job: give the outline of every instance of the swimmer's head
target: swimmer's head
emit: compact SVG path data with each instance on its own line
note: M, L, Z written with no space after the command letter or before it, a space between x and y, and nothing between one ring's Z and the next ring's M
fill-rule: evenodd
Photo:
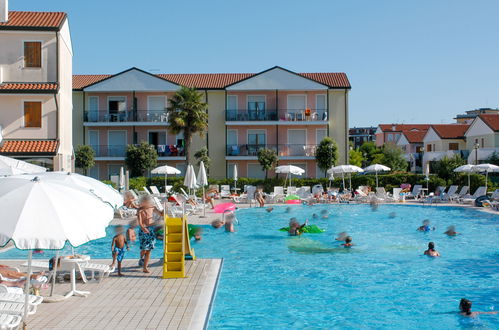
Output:
M215 228L219 228L224 225L224 222L220 220L215 220L210 224Z
M124 231L124 227L121 225L119 225L115 227L115 232L118 234L122 234Z
M455 232L455 226L454 225L450 225L449 227L448 225L447 231L451 232Z
M347 236L345 239L345 241L347 244L352 242L352 237L351 236Z
M423 221L423 225L425 226L429 226L430 222L428 219L426 219Z
M289 207L286 207L285 211L286 213L290 213L291 211L291 207L287 206Z
M435 245L434 242L429 242L428 245L428 249L430 250L434 250L435 249Z
M318 218L318 215L315 213L313 213L312 216L312 218Z
M329 212L327 210L323 209L323 211L322 209L320 213L323 215L327 214Z
M470 300L463 298L460 301L459 307L461 311L462 312L467 314L471 314L472 303Z

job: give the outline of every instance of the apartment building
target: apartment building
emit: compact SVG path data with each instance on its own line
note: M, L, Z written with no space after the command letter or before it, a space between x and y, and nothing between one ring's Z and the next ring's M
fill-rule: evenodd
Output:
M470 155L468 157L468 162L474 164L478 158L478 163L484 162L495 153L499 153L499 114L487 113L489 114L480 114L472 121L468 129L465 133L466 141L466 148L470 151Z
M363 143L367 142L371 142L376 140L376 136L375 135L377 127L355 127L349 129L349 140L353 148L359 148Z
M499 109L491 108L480 108L476 109L467 111L466 112L465 114L460 114L456 115L455 119L457 123L464 124L471 124L475 118L481 114L487 114L498 115L499 113Z
M208 105L209 127L205 138L195 137L191 147L194 152L207 145L212 162L209 175L214 178L232 177L233 164L237 164L239 177L263 177L264 173L257 161L257 151L263 147L275 150L279 157L279 165L292 164L305 168L307 177L324 177L315 162L315 150L318 143L327 135L337 140L340 152L340 163L345 163L348 158L348 93L351 87L345 73L296 73L277 66L258 73L168 74L153 75L135 67L113 75L77 75L73 76L74 126L74 145L87 144L92 146L97 153L96 165L90 172L92 176L103 179L117 173L124 162L127 145L145 141L155 146L160 164L168 164L184 171L186 163L183 136L169 133L166 109L168 101L181 86L194 87L203 94Z
M0 154L9 156L44 166L51 170L73 170L72 124L72 49L69 25L67 15L61 12L32 12L8 11L8 0L0 0Z

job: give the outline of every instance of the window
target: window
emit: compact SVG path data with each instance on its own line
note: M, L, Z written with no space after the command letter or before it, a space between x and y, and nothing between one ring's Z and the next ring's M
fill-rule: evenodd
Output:
M181 173L176 176L179 176L180 177L185 175L186 171L186 165L184 164L178 164L175 166Z
M484 148L484 138L481 138L481 147Z
M248 105L248 110L251 111L261 111L265 110L265 96L259 96L251 95L247 97Z
M122 167L125 165L115 164L111 164L109 165L108 166L108 177L110 180L111 176L119 176L121 168Z
M126 111L126 97L122 96L124 97L109 97L108 102L109 115L110 114L117 114L117 113Z
M265 176L265 171L263 170L262 169L261 165L257 163L249 163L251 164L247 164L248 176L248 178L252 178L263 179Z
M449 150L459 150L459 144L457 143L449 143Z
M248 144L252 145L265 146L266 142L265 130L252 130L250 131L248 131Z
M41 102L24 102L24 127L33 127L40 128L41 126L41 106L42 108Z
M227 98L227 109L230 110L237 110L238 108L238 96L236 95L228 95Z
M24 67L28 67L39 68L41 67L41 42L24 42Z
M392 142L393 140L393 135L392 134L388 134L387 137L387 141Z
M88 99L88 109L87 120L91 122L95 122L98 121L99 100L99 96L89 96Z
M430 144L427 145L427 150L425 151L430 152L432 151L432 145Z

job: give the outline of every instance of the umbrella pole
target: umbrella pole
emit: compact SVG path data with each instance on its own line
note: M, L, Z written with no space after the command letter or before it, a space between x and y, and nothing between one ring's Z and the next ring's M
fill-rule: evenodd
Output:
M59 255L59 250L56 250L55 261L53 268L52 281L51 289L50 294L51 297L53 295L53 291L56 283L56 279L58 263Z
M344 173L342 173L342 180L343 186L343 190L345 190L345 184Z
M206 216L206 208L205 201L206 203L205 198L205 189L203 184L202 190L203 206L203 218L207 217Z
M26 324L28 313L29 292L29 291L31 275L32 275L32 250L28 250L28 272L25 285L25 301L24 305L23 320L25 326Z
M468 189L470 189L470 172L468 172Z
M166 195L167 178L167 173L165 173L165 185L164 190Z
M486 171L485 182L485 186L486 190L485 191L485 195L487 195L487 187L488 175L488 171Z
M376 170L375 174L376 180L376 188L378 188L378 173Z
M349 173L349 182L350 192L352 192L352 186L351 177L351 173Z

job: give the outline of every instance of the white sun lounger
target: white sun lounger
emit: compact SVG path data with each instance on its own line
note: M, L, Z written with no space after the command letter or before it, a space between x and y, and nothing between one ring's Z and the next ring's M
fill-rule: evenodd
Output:
M412 192L411 192L404 197L407 199L416 199L418 198L422 188L422 185L414 185Z
M83 282L86 283L88 280L85 275L85 271L90 271L91 273L91 280L95 279L95 273L97 272L99 275L99 283L104 277L109 276L109 275L114 269L105 264L101 264L93 263L89 261L84 261L86 262L81 262L76 264L77 268L80 273L82 277Z
M24 311L24 303L14 302L8 302L0 301L0 314L4 314L4 313L8 314L23 315ZM32 315L36 313L36 306L34 305L29 304L28 307L28 315Z
M441 199L441 200L445 201L449 201L455 196L458 189L458 186L456 185L451 185L448 190L446 194L445 193Z
M0 292L0 301L3 302L11 302L24 303L26 298L25 294L18 294L6 292ZM28 297L28 303L36 306L42 303L43 301L43 296L31 295L31 293Z
M222 198L230 198L231 193L230 192L230 185L221 185L220 196Z
M461 198L459 200L460 203L473 203L477 198L486 194L486 190L485 186L482 186L478 187L473 195L468 195Z
M17 329L21 323L22 319L20 315L4 314L0 314L0 329Z

